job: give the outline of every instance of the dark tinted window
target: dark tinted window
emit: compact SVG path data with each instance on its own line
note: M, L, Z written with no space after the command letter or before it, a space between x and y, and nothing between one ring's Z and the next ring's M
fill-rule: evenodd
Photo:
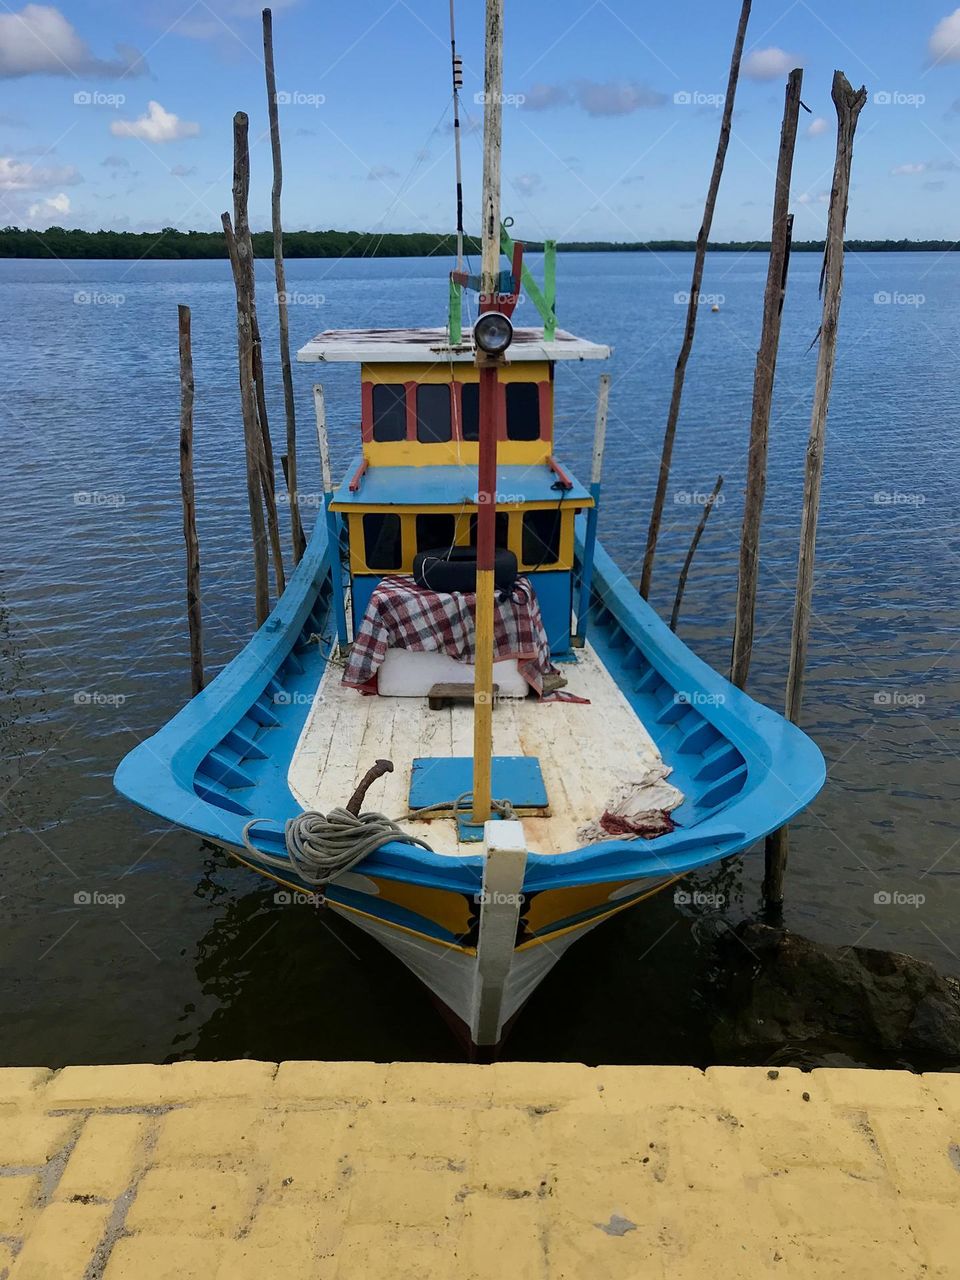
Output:
M479 385L475 383L464 383L462 387L462 420L461 424L462 438L467 441L479 441Z
M417 431L417 439L421 442L448 442L452 436L451 419L450 386L446 384L423 384L416 387Z
M388 385L375 384L373 388L373 439L378 442L397 441L407 439L405 389L403 385Z
M387 513L369 513L362 516L365 550L365 561L368 568L377 570L392 571L398 570L402 563L401 522L399 515Z
M509 514L505 512L498 512L495 517L495 546L505 550L508 546ZM470 522L470 545L474 547L477 545L477 516L472 514Z
M455 544L456 516L451 514L432 513L417 515L416 524L417 551L448 549Z
M524 565L530 567L555 564L559 558L560 546L561 512L557 509L527 511L523 517L522 546L522 561Z
M506 435L509 440L529 441L540 439L539 387L534 383L522 383L515 382L506 384Z

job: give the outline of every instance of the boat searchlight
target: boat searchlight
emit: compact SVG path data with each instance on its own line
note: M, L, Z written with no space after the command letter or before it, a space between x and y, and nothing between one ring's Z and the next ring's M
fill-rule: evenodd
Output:
M477 320L474 327L474 336L477 346L487 355L496 357L503 355L512 342L513 336L513 327L509 317L502 313L490 311L482 314Z

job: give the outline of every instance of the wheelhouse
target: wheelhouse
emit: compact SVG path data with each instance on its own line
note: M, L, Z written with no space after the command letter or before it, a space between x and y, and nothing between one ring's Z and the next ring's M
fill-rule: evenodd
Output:
M351 361L359 364L361 401L360 454L334 495L330 510L343 520L347 539L354 631L376 587L384 576L412 574L417 553L476 546L478 502L479 376L469 332L457 347L449 346L444 330L334 331L321 334L298 352L300 361ZM536 592L553 657L569 654L573 603L574 521L578 513L594 505L590 492L567 473L554 456L554 381L557 361L606 359L610 349L561 332L545 341L541 330L517 329L507 363L498 370L497 397L498 476L496 526L497 547L511 551Z

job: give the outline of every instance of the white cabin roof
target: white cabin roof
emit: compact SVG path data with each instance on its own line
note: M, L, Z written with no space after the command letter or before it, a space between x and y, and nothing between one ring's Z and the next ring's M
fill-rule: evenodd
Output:
M450 347L446 328L425 328L333 330L323 332L300 348L296 358L301 362L360 362L364 363L423 362L433 359L457 363L473 363L475 358L472 329L464 327L462 345ZM610 347L584 340L558 328L552 340L545 342L542 329L517 328L507 355L508 362L543 361L599 360L608 358L611 353Z

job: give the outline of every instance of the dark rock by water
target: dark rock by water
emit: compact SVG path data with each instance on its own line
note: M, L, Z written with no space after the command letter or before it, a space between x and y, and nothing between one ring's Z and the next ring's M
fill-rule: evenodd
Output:
M758 923L746 922L718 937L713 987L713 1046L719 1061L747 1060L795 1061L800 1065L828 1064L846 1058L878 1066L910 1066L920 1069L960 1069L960 981L940 974L929 964L904 954L861 947L836 947Z

